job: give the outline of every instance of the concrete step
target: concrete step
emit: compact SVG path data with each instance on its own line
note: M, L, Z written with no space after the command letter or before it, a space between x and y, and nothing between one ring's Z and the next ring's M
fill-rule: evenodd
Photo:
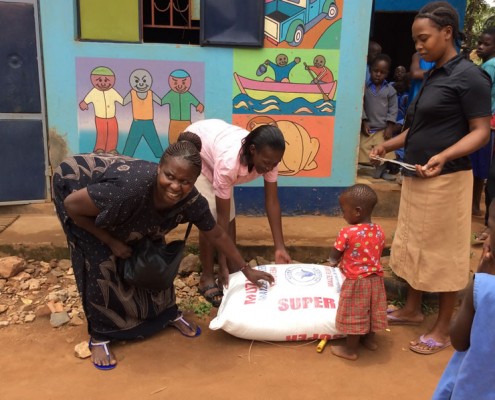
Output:
M375 179L372 177L373 169L364 169L362 168L358 170L358 175L356 179L356 183L362 183L371 186L376 192L378 196L378 203L373 213L374 217L396 218L398 214L401 186L395 181L388 181L381 179ZM42 202L40 203L35 203L19 205L0 205L0 215L7 215L54 214L54 206L52 202ZM245 217L251 217L247 215Z
M20 215L0 233L0 256L19 255L25 258L48 261L52 259L70 258L64 233L54 211L52 203L21 206L8 206L0 207L0 215ZM294 216L282 218L282 222L286 246L293 260L302 263L321 263L326 261L330 249L340 228L346 224L343 218L334 216ZM274 252L270 228L266 217L256 217L238 216L237 221L237 245L246 260L260 256L270 261L273 260ZM401 191L390 184L370 182L377 192L384 211L389 214L397 203ZM378 216L373 220L383 227L386 237L386 249L383 261L385 266L389 263L386 258L396 227L396 218ZM390 299L403 298L406 290L405 284L387 271L385 275L386 290ZM198 253L198 231L194 227L189 238L187 252ZM167 235L167 241L184 238L185 223ZM472 246L472 270L476 269L482 246ZM483 227L483 219L473 217L473 232L479 232Z
M16 214L18 215L41 214L48 215L55 214L54 204L50 201L51 202L32 203L28 204L10 205L0 205L0 215L12 215Z

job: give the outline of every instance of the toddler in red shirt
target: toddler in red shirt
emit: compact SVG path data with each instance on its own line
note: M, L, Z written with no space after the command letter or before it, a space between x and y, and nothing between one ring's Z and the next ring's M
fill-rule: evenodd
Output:
M330 265L339 267L346 278L342 286L336 320L336 328L342 333L347 335L345 346L332 346L331 350L334 355L351 360L356 360L358 356L357 350L361 342L369 350L376 350L377 346L374 336L376 331L382 330L387 327L387 319L386 314L387 306L383 275L383 270L380 259L385 242L385 235L380 226L371 222L371 216L373 209L377 202L377 196L373 189L363 184L356 184L344 190L339 197L339 202L344 218L349 225L341 229L335 242L330 251Z

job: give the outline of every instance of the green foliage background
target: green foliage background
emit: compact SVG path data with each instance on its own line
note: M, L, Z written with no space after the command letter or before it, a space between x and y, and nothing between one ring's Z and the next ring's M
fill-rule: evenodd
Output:
M468 0L466 10L464 26L464 32L466 36L465 44L468 49L475 49L476 47L478 38L483 30L489 27L495 27L495 7L490 6L485 0Z

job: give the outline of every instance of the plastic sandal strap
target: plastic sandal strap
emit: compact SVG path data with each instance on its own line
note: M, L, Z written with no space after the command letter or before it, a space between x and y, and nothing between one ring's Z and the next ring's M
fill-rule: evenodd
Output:
M89 345L90 349L94 346L102 346L104 350L107 357L110 357L110 353L107 346L110 342L111 341L96 342L92 342L94 341L90 340Z
M177 322L180 321L186 325L190 330L193 330L191 325L183 318L183 315L181 311L178 312L178 316L177 318L173 320L173 322Z

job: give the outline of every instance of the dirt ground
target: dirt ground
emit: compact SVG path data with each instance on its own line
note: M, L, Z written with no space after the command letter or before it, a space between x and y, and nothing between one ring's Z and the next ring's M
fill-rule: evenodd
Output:
M114 345L114 350L119 363L116 369L109 371L100 371L94 368L90 361L76 358L73 353L74 345L87 338L85 326L52 328L47 319L38 319L32 324L14 326L0 329L0 377L0 398L4 400L49 399L73 400L104 399L262 399L321 399L325 398L346 399L429 399L453 350L448 349L431 356L418 355L408 350L407 343L423 332L431 321L432 316L421 327L392 327L376 336L380 348L374 352L362 348L360 359L354 362L340 359L332 355L328 347L321 353L316 353L316 343L303 342L291 343L270 343L254 342L238 339L222 331L208 330L208 320L197 320L203 328L202 335L194 339L185 338L174 329L167 329L151 339Z
M408 343L426 331L436 316L431 314L421 326L393 326L377 335L379 349L374 352L361 348L360 359L354 362L340 359L332 355L328 347L321 353L316 352L316 343L301 342L287 343L253 342L236 338L222 331L210 331L208 325L211 317L203 319L193 316L203 329L202 335L193 339L183 337L177 330L170 328L147 340L117 344L113 348L118 360L118 367L111 371L100 371L94 368L89 359L82 360L74 357L74 345L87 339L86 326L52 328L47 317L36 319L33 323L0 327L0 400L35 400L180 399L198 399L206 400L239 399L290 400L334 398L339 399L429 399L453 351L449 348L435 355L427 356L415 354L408 349ZM473 246L472 265L475 269L481 248ZM473 219L473 232L480 231L483 222Z

